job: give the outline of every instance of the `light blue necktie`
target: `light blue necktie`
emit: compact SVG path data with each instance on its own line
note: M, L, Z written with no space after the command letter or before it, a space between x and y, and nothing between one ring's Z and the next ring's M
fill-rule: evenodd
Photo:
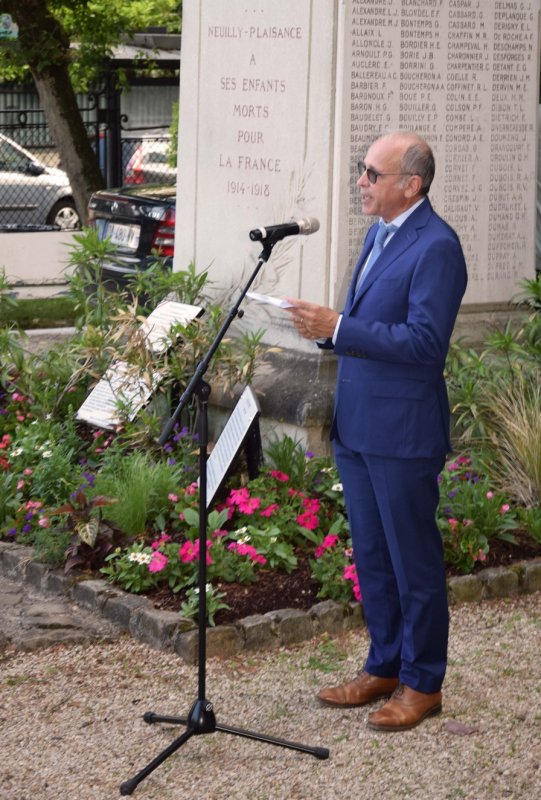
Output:
M387 224L380 222L378 231L377 232L372 249L358 279L355 294L356 295L370 270L383 250L385 241L390 234L397 230L397 226L393 224Z

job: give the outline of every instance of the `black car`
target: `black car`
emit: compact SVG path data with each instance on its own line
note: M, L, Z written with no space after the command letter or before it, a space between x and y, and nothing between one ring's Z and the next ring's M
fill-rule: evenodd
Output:
M174 251L176 187L172 185L144 185L124 186L118 189L102 190L93 194L90 199L88 211L89 224L97 229L101 239L108 238L115 249L113 256L102 268L102 278L122 284L137 272L147 269L155 260L156 255L166 258L166 264L171 265Z

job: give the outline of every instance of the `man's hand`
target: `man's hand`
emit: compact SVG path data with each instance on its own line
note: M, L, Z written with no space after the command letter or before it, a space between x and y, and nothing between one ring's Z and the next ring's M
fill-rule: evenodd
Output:
M332 337L339 317L338 313L332 309L308 302L302 300L287 298L292 305L291 307L287 309L297 330L302 337L309 339L316 339Z

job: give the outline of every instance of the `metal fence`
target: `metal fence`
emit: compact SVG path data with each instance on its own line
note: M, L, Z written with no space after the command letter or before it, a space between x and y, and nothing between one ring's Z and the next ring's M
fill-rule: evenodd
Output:
M64 172L36 93L28 88L17 89L0 86L0 226L53 226L63 228L78 227L78 218L68 178ZM144 131L138 131L138 135L124 135L120 129L114 131L102 122L105 99L102 93L77 96L81 113L106 183L111 184L111 175L115 176L119 184L140 184L152 182L175 183L176 169L170 165L170 141L166 136L147 137ZM111 134L117 146L111 146Z

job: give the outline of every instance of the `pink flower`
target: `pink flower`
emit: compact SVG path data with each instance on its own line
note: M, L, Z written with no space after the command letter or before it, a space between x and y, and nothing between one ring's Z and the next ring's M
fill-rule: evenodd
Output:
M24 480L19 480L17 483L17 490L20 490L24 488L25 484Z
M492 491L487 491L486 494L486 498L488 499L492 499L494 496L494 492Z
M159 551L155 551L152 555L151 561L148 566L149 571L153 573L161 572L166 567L168 562L168 558L164 554Z
M31 468L25 468L23 471L23 475L28 476L32 475L33 471Z
M41 517L40 517L38 521L38 525L42 528L48 528L49 526L49 520L47 517L43 516Z
M260 516L266 517L270 517L275 511L279 509L279 505L275 503L271 504L266 508L261 511L260 512Z
M316 498L304 498L302 502L304 508L308 511L315 514L319 513L320 507L320 501Z
M339 540L338 535L332 535L328 534L324 539L321 545L316 548L314 554L316 558L320 558L324 554L325 550L330 549L336 545Z
M308 511L304 513L297 516L297 523L302 527L312 530L316 529L319 523L318 516Z
M506 503L501 506L499 513L503 515L504 514L510 510L510 505Z
M474 560L479 561L484 561L487 559L487 555L480 549L477 554L478 555L474 556Z
M353 583L353 594L356 600L360 602L362 600L362 596L359 583L356 569L355 565L349 565L344 568L343 575L343 580L351 580Z
M189 495L193 495L197 492L198 488L198 486L197 482L192 482L184 491L184 493Z
M247 501L239 503L238 508L240 512L249 515L253 514L255 510L259 509L260 503L260 498L249 498Z
M287 474L281 471L277 470L272 470L271 473L270 473L272 477L281 482L288 482L290 478Z
M454 518L450 518L447 520L450 528L453 532L455 531L458 525L458 520Z
M169 494L168 495L168 499L173 502L175 503L178 502L178 495L174 494L175 493L171 493Z
M159 539L155 541L151 544L152 549L157 550L161 545L171 541L171 536L170 536L164 532L162 532Z
M198 538L193 542L187 541L179 548L179 556L182 563L188 563L197 560L199 557L200 544ZM213 563L213 561L208 550L211 546L213 542L207 541L207 545L206 564L208 565Z
M248 556L252 562L262 564L267 563L267 559L263 555L259 554L253 546L245 543L233 542L228 546L228 550L236 553L241 556Z
M240 489L232 489L230 493L228 500L227 498L228 505L235 505L239 506L241 503L246 502L249 498L248 488L244 487Z

